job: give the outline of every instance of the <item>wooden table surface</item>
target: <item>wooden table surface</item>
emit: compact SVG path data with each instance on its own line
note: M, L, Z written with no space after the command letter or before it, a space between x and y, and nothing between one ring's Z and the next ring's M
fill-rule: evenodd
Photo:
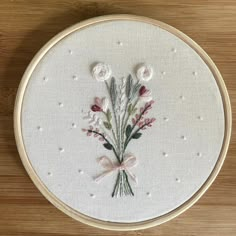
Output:
M32 1L16 0L0 0L0 7L0 235L22 235L26 236L49 235L130 235L193 236L199 235L204 236L236 236L236 133L233 129L231 143L225 163L219 175L214 183L201 199L190 209L175 219L160 226L145 230L126 233L101 230L84 225L66 216L47 201L32 183L23 167L15 145L13 129L13 109L16 92L23 73L35 53L53 36L70 25L88 18L106 14L114 14L127 13L147 16L167 23L179 29L195 40L207 52L217 65L223 76L228 89L232 104L233 116L236 112L236 0L228 0L178 0L101 0L97 1L83 0L36 0Z

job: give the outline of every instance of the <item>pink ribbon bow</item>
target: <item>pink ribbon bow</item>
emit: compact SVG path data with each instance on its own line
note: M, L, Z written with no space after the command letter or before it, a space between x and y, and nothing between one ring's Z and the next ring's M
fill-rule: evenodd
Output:
M121 163L113 163L108 157L104 156L101 157L99 161L102 167L106 169L106 171L101 174L97 177L95 178L95 182L98 182L106 176L117 170L125 170L127 173L136 184L138 181L137 177L130 171L130 167L131 168L135 167L138 163L136 157L131 154L127 154L129 155L126 155L124 161Z

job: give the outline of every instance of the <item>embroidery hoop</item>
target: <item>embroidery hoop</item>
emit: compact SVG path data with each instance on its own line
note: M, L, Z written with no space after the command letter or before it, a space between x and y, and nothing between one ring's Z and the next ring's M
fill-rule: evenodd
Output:
M203 195L213 182L218 174L224 162L228 148L230 140L232 121L232 116L229 96L222 77L215 64L201 47L186 35L173 27L162 22L145 17L130 15L108 15L104 16L92 18L76 24L66 29L54 37L35 55L25 72L19 86L16 98L14 112L14 130L17 147L22 161L25 168L33 182L44 196L55 206L63 212L73 218L85 224L103 229L124 231L144 229L158 225L170 220L181 214L189 208ZM57 43L72 32L103 22L115 21L117 20L127 20L148 23L159 27L175 35L189 45L205 62L213 74L219 88L221 95L224 108L225 124L225 129L224 138L219 157L213 170L206 181L201 187L193 196L180 206L167 214L145 221L134 223L117 223L98 220L87 216L73 209L61 201L53 194L49 190L40 179L31 164L26 152L22 135L21 124L21 110L25 91L31 75L38 63L49 50Z

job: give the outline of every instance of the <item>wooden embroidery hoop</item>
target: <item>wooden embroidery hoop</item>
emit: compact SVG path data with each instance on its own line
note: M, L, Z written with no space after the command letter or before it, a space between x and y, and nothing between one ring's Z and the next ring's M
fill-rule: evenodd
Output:
M218 174L224 162L228 148L230 140L232 121L232 117L229 96L222 77L215 64L201 47L186 35L178 30L162 22L152 19L144 17L132 15L125 15L109 15L93 18L76 24L64 30L53 38L37 53L29 65L24 74L17 93L14 111L14 129L17 147L24 166L32 180L43 195L54 205L66 214L79 221L86 224L103 229L124 231L144 229L161 224L174 218L192 206L205 192L211 185ZM98 220L87 216L73 209L61 201L53 194L49 190L40 179L31 164L26 152L22 136L21 123L21 111L24 94L32 73L39 62L50 49L52 47L66 36L73 32L92 25L110 21L115 21L117 20L126 20L142 22L154 25L166 30L180 38L199 54L200 56L208 66L214 76L219 88L223 102L225 119L225 131L224 138L220 154L216 164L213 170L208 178L199 190L189 199L183 204L169 213L153 219L135 223L117 223Z

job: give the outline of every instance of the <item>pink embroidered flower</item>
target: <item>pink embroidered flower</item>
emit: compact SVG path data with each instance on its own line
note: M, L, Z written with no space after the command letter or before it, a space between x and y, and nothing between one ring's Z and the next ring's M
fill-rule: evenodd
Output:
M141 128L143 126L144 122L142 121L141 120L138 124L139 127Z
M94 112L106 112L108 107L108 99L104 97L104 98L101 99L97 97L95 99L95 104L91 106L91 110Z
M149 107L147 108L150 109L151 109L153 104L154 104L154 101L152 100L150 101L145 103L145 108Z
M148 102L152 100L151 93L152 92L145 87L146 86L141 86L140 91L139 89L139 93L140 99L141 99L146 102Z
M97 128L94 130L98 133L94 133L94 136L95 138L98 137L99 129Z

